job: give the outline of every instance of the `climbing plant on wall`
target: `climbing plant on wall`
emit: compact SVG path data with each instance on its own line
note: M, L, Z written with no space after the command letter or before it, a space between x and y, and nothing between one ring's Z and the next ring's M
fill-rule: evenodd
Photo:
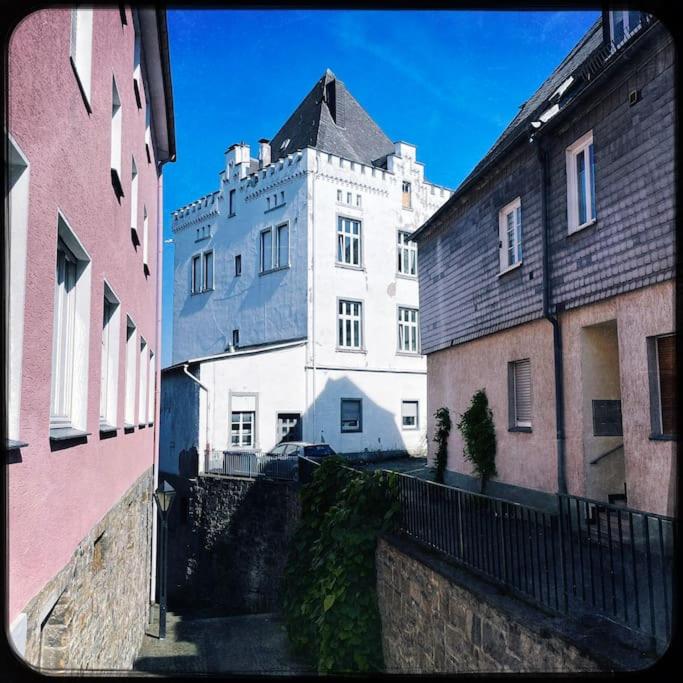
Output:
M496 441L493 417L485 390L481 389L475 393L467 410L460 416L460 420L456 425L463 435L464 445L463 454L466 460L472 463L474 472L480 479L480 491L484 490L487 479L497 475L495 462L496 450Z
M380 621L376 591L375 552L377 534L393 529L399 509L397 475L390 473L376 472L371 474L355 472L344 466L341 458L325 458L315 472L312 481L301 489L301 519L289 553L284 579L283 611L289 639L294 651L309 657L320 673L343 672L375 672L383 670Z
M434 414L436 422L435 429L434 441L437 445L436 458L436 471L435 480L441 484L444 480L444 474L447 463L447 443L451 428L451 419L448 407L440 407Z

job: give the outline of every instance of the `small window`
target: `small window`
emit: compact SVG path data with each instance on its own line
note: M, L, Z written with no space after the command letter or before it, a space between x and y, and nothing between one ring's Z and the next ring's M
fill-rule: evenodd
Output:
M148 403L147 388L147 379L149 360L147 344L144 338L140 337L139 364L138 404L138 420L139 426L144 426L147 422L147 407Z
M397 269L398 273L405 275L413 276L417 276L417 243L408 240L410 233L399 230L398 235L397 254L398 260Z
M239 346L239 329L234 329L232 332L232 346L237 347Z
M126 341L126 385L125 402L124 419L126 427L132 427L135 419L135 390L136 374L137 342L136 327L131 319L127 316Z
M343 200L343 193L341 189L338 189L337 192L337 200L338 202L342 202Z
M360 221L338 216L337 239L337 262L348 265L361 266L361 225Z
M271 206L271 202L270 197L268 197L266 198L267 206L267 210L270 210Z
M117 417L118 352L119 342L119 302L110 287L105 282L104 286L103 309L103 318L101 360L100 405L100 422L109 426L115 426Z
M402 428L408 430L412 429L415 430L419 428L418 417L418 401L402 401L401 410L401 420Z
M213 266L214 258L213 251L208 251L203 253L203 291L214 290L214 270Z
M341 432L362 432L362 399L341 399Z
M112 78L112 103L111 126L111 152L110 156L112 183L118 196L123 196L123 191L121 183L122 172L121 167L122 122L122 108L118 90L116 84L115 79Z
M351 192L347 192L346 199L346 203L349 205L353 204L352 203L352 194Z
M360 350L362 347L362 303L357 301L338 300L338 346L342 349L355 349Z
M235 200L236 190L232 188L229 192L229 216L234 216L235 214Z
M237 254L234 258L235 276L241 276L242 270L242 262L241 255Z
M150 349L149 368L148 391L148 398L147 419L150 426L154 423L155 413L155 401L156 379L156 360L155 355Z
M284 191L281 191L280 194L280 203L283 204L285 203L285 198Z
M361 207L361 196L362 195L358 194L356 196L356 205L357 207Z
M145 108L145 146L148 163L151 163L151 150L152 146L151 133L151 117L150 108L148 104Z
M643 17L643 13L638 11L630 10L609 11L609 22L611 46L613 50L619 47L634 33L641 28Z
M398 312L398 351L405 353L419 353L419 334L418 309L399 307Z
M142 108L142 98L141 94L142 90L141 61L141 41L139 33L135 30L134 43L134 60L133 85L134 93L138 109Z
M143 265L146 275L149 275L148 252L148 215L147 211L146 206L143 205Z
M272 229L268 228L260 233L260 272L263 273L273 269L273 260Z
M278 441L301 441L302 437L301 428L301 417L300 413L278 413L277 418L277 433Z
M676 430L677 402L676 397L676 334L670 334L661 336L648 338L648 352L650 383L651 424L652 436L657 437L676 438Z
M134 239L139 245L139 238L137 238L138 216L138 169L134 157L132 157L131 170L131 229L134 235Z
M238 411L231 413L231 447L243 447L250 448L254 446L254 434L255 412Z
M277 227L276 237L277 241L277 268L283 268L289 266L289 233L288 224L283 224Z
M403 180L402 185L402 204L403 208L411 208L412 204L411 191L411 183Z
M568 232L571 233L589 225L596 219L595 174L595 167L592 130L568 148L566 153L567 177Z
M500 272L503 272L522 262L522 239L521 216L521 199L518 198L503 208L499 213L499 258Z
M85 101L88 112L92 111L91 102L91 75L93 24L93 8L78 8L71 11L71 35L70 56L72 65L77 77L79 86Z
M192 293L195 294L202 292L202 274L201 261L202 259L201 254L197 254L192 257L192 271L191 275L192 279Z
M530 359L524 359L509 363L509 375L508 379L509 389L509 422L511 428L525 428L530 429L532 425L531 418L531 382Z

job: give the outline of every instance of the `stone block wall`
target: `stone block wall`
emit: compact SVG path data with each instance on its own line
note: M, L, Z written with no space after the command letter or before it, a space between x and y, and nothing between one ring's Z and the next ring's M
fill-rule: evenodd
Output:
M151 553L153 471L150 467L135 483L118 502L78 545L70 561L25 607L27 631L24 659L30 665L44 671L115 670L130 670L148 624Z
M500 593L496 588L425 553L408 541L392 537L379 539L376 555L378 601L382 624L382 642L387 673L413 673L586 672L643 668L651 662L639 659L639 653L623 648L612 642L610 652L598 653L588 647L589 642L604 646L609 638L588 629L573 630L561 624L561 620Z
M292 482L211 475L203 475L191 481L187 489L186 520L175 517L175 523L169 526L169 605L171 609L194 608L205 609L224 614L243 614L268 612L276 610L281 600L280 584L287 557L289 543L300 515L298 484Z

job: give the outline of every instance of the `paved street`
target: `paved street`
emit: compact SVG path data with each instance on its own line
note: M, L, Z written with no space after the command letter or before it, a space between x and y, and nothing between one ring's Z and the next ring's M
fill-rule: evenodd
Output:
M156 635L158 631L157 609L148 629L134 666L136 671L153 675L215 673L270 675L297 675L313 673L289 654L285 629L276 614L263 614L205 618L169 613L167 617L167 637L160 641Z

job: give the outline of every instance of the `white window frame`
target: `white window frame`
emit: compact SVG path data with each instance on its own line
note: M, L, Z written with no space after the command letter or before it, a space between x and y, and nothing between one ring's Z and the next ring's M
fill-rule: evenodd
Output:
M290 237L289 224L287 221L276 226L275 230L276 254L275 258L276 268L285 268L290 266ZM282 263L281 254L281 239L282 229L285 229L287 234L287 248L284 261Z
M260 231L259 236L260 273L268 273L274 269L274 257L273 240L274 242L273 234L274 230L271 226ZM266 262L265 246L268 241L270 244L270 256L269 263ZM266 234L270 235L266 238Z
M415 307L405 306L397 306L397 352L403 354L420 355L419 319L419 309Z
M241 448L246 448L253 449L255 446L256 411L231 411L230 418L230 439L228 449ZM245 442L246 431L244 428L245 424L251 424L250 443ZM238 443L233 443L233 435L236 433L238 437ZM245 419L245 415L251 415L251 421ZM237 425L237 431L233 430L235 425ZM235 421L235 416L239 417Z
M134 232L136 238L139 244L139 238L137 238L138 216L138 196L139 174L137 166L134 157L131 157L132 160L131 165L131 228Z
M362 268L363 261L362 246L362 221L346 216L339 215L337 218L337 228L336 263L343 266L357 268ZM358 232L354 234L353 229L353 224L358 224ZM348 245L348 260L346 259Z
M419 401L413 399L401 400L401 429L407 431L414 431L419 430ZM408 404L413 405L414 403L415 409L415 423L412 425L407 425L405 422L404 407Z
M149 103L146 103L145 110L145 146L148 163L151 163L152 153L151 120L151 113Z
M191 294L198 294L202 292L202 284L203 280L202 267L202 253L200 252L192 255L191 260L190 277L191 275Z
M136 378L136 368L138 355L137 338L137 329L135 324L131 318L127 315L126 320L126 360L125 377L126 383L125 392L124 415L124 426L129 428L134 426L135 418L135 400Z
M499 269L501 274L513 269L521 265L523 260L522 247L523 240L522 235L521 197L518 197L501 209L499 213ZM512 234L512 245L510 243L510 232L508 221L509 216L513 217ZM509 254L510 246L512 246L513 258L510 264Z
M149 235L148 224L148 215L146 205L143 205L143 267L145 271L146 275L149 275L148 250L149 245L148 242Z
M363 402L361 398L340 398L340 433L362 433L363 429ZM351 420L343 420L343 408L345 403L355 403L359 405L358 419L354 421L358 423L356 428L347 426L345 428L344 422L352 422Z
M206 292L214 289L215 279L215 256L213 250L209 250L202 252L202 291ZM210 270L207 265L210 256L211 265ZM210 279L209 276L209 269L210 271Z
M642 27L643 20L642 13L639 12L638 22L633 26L630 25L630 14L632 10L625 9L623 10L617 10L609 11L609 33L612 52L622 45L635 33ZM618 14L623 20L623 38L617 43L615 40L615 20Z
M90 325L90 301L91 259L62 214L58 211L57 250L57 271L59 270L60 252L64 255L65 270L67 261L73 285L67 292L56 279L54 294L51 396L50 407L50 429L71 428L85 431L87 424L88 361Z
M153 351L150 348L149 365L148 390L148 406L147 413L148 425L151 426L154 424L155 416L156 375L156 357Z
M397 273L406 277L417 278L417 243L406 239L411 233L407 231L399 230L397 233Z
M591 130L568 147L566 151L568 232L571 234L591 225L597 220L595 188L593 134ZM584 189L586 201L586 220L579 223L579 191L576 167L576 161L580 153L584 154ZM591 164L590 152L593 147L593 164Z
M337 323L336 327L337 343L337 349L343 351L363 351L363 346L364 333L363 326L363 302L359 300L349 299L337 299Z
M100 425L115 426L117 421L119 348L120 312L120 301L109 284L105 280L103 298L103 316L100 389ZM107 318L107 308L110 313Z
M147 407L148 403L147 386L147 376L149 368L149 351L147 343L144 337L140 336L139 355L139 371L138 394L138 424L140 428L147 425Z
M123 195L122 184L122 127L123 109L117 84L114 76L112 76L112 102L111 125L111 144L110 163L113 183L118 183L117 192Z
M93 42L93 9L80 7L72 9L71 18L70 60L77 78L78 84L85 102L88 112L92 112L91 95L92 50Z
M512 413L510 421L511 427L518 428L531 429L532 425L533 403L533 391L531 369L531 362L529 358L512 361L509 363L510 373L510 406ZM519 419L517 401L517 370L523 362L529 365L529 419Z
M134 92L138 109L141 109L143 100L142 95L142 86L143 82L141 70L141 38L135 21L134 24L134 56L133 65L134 63L133 78Z

